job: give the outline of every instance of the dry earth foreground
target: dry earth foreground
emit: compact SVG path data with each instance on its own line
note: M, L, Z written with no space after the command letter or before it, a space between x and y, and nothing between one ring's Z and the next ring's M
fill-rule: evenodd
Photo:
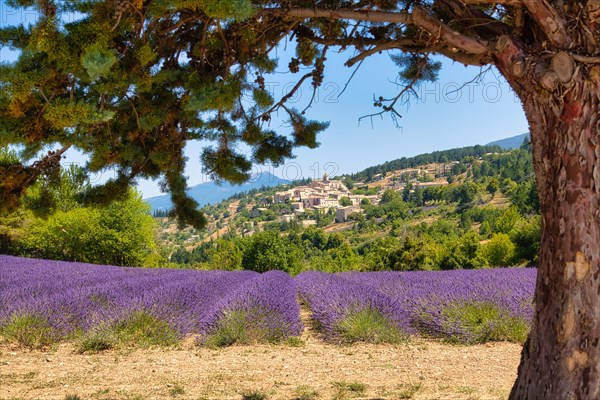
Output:
M0 346L0 399L240 399L393 399L503 399L507 397L516 375L521 346L513 343L499 342L477 345L452 345L432 340L417 339L398 345L357 344L345 346L324 343L311 332L304 332L299 346L274 345L235 346L213 350L196 346L191 339L172 349L159 348L124 351L113 350L91 355L79 355L72 344L63 343L48 351L31 351L5 345Z

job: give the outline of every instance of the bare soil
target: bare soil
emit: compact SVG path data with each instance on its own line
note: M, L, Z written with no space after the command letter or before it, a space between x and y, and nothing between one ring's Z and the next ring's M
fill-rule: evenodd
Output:
M4 344L0 345L0 399L64 399L68 395L76 394L82 399L242 399L243 394L260 391L271 399L339 399L506 399L515 378L521 346L510 342L468 346L445 344L439 341L416 339L397 345L358 344L347 346L326 343L309 330L296 345L266 345L236 346L217 350L197 347L191 338L175 348L114 350L88 355L77 354L74 344L65 343L46 351L31 351Z

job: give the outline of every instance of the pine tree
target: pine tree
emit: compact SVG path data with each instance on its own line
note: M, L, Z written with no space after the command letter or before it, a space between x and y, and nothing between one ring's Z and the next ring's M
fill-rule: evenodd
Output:
M53 174L67 148L73 147L91 156L86 169L90 174L111 167L117 169L117 177L98 187L91 188L85 199L92 203L103 203L124 197L130 184L137 178L161 179L163 188L171 193L175 213L182 224L203 227L206 222L195 201L186 195L184 145L191 140L205 140L214 143L204 149L201 158L204 171L215 179L239 183L248 180L252 162L279 164L291 156L293 148L299 146L316 147L315 136L328 124L308 120L299 112L273 100L265 87L263 75L273 71L276 65L267 51L282 39L281 22L263 31L256 28L260 23L256 18L244 21L255 12L250 0L207 1L199 0L148 1L138 0L90 1L14 0L15 5L24 7L35 3L41 15L34 26L17 25L0 29L0 45L20 50L17 62L0 65L0 146L15 144L24 145L23 158L31 161L45 146L59 144L61 149L27 165L17 163L0 167L0 208L11 209L18 207L26 187L33 185L39 176ZM287 112L292 130L288 134L275 132L268 127L272 113L279 110ZM236 149L241 141L253 149L251 157L240 154ZM253 101L248 106L239 100L246 92ZM82 16L71 21L66 14L78 13Z
M64 150L72 145L91 156L87 171L118 167L119 177L92 192L88 198L118 197L135 177L162 178L181 220L201 227L206 222L185 193L183 146L187 141L201 139L214 142L202 154L203 167L214 178L239 182L247 178L251 162L281 162L297 146L316 147L315 135L327 125L307 119L286 104L303 81L316 87L322 83L327 50L339 47L355 49L346 66L357 66L368 56L392 50L405 85L395 96L375 98L376 113L398 118L397 102L420 82L435 79L441 66L429 57L436 53L467 65L495 65L521 100L530 125L531 143L542 218L542 235L536 298L536 319L524 351L512 399L600 399L600 134L598 126L600 87L600 0L365 0L357 1L335 0L219 0L11 0L11 5L37 5L41 15L33 26L11 26L0 29L0 45L21 50L17 63L0 65L0 145L24 144L24 156L32 157L49 144L62 144L62 149L28 165L0 165L0 204L6 208L18 203L25 187L32 184L40 173L51 175ZM277 65L268 55L283 38L295 39L297 54L287 67L298 76L299 85L279 100L266 93L264 76ZM291 132L275 132L267 124L275 111L288 113ZM242 156L235 148L242 141L253 148L252 157ZM60 16L66 10L80 16L70 23ZM254 101L241 103L242 96Z

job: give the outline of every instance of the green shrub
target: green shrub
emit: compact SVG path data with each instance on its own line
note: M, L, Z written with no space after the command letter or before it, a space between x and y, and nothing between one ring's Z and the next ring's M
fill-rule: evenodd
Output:
M267 328L263 328L263 322L269 321L275 318L271 313L256 308L249 310L230 310L225 313L217 323L215 328L204 339L204 346L215 348L238 344L267 343L277 343L287 338L286 332L282 329Z
M91 330L83 334L79 340L78 345L78 350L81 354L86 352L95 353L114 348L117 343L117 338L113 332L105 328Z
M465 333L452 335L448 340L452 342L469 343L483 343L489 341L500 341L504 340L521 343L526 340L529 330L529 324L521 318L512 316L494 304L489 302L470 302L468 303L459 303L448 306L442 311L442 315L447 319L449 330L458 330Z
M293 246L277 232L271 231L266 231L252 235L244 252L241 265L243 265L245 269L249 269L258 272L265 272L271 270L281 270L289 272L297 270L300 266L302 257L301 251L295 246Z
M38 315L25 313L27 314L13 314L5 325L0 330L0 332L7 340L16 342L20 345L30 348L36 348L37 349L46 347L54 343L58 340L57 332L51 327L46 319Z
M515 256L515 245L511 240L509 235L504 233L495 233L487 243L481 246L480 250L482 255L487 261L489 265L493 267L502 266L507 266L511 264Z
M368 307L357 311L351 312L335 326L335 331L339 336L342 342L347 343L351 343L361 341L372 343L397 343L407 338L393 322L383 316L378 310Z
M208 347L214 348L227 346L235 344L247 344L251 341L246 328L247 322L247 314L243 311L234 310L228 313L219 320L216 327L205 339L204 344Z
M153 267L157 267L159 259L154 238L156 223L149 213L149 207L135 191L131 190L126 200L115 202L105 207L87 207L79 206L65 210L58 210L47 218L34 218L18 244L25 255L58 260L87 262L101 264Z
M175 344L179 338L177 334L174 330L167 322L160 320L144 310L133 313L126 318L118 322L111 327L111 333L116 337L119 344L143 347L156 346L166 346Z

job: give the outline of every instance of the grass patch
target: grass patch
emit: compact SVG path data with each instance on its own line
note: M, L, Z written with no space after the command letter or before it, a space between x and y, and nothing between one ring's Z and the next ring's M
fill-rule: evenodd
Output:
M456 389L459 393L468 394L473 394L477 391L476 388L468 386L460 386Z
M129 392L125 390L119 390L115 392L116 397L111 397L107 400L119 399L120 400L147 400L145 399L147 398L140 394L134 393Z
M95 398L106 395L110 392L110 389L101 389L91 394L91 398Z
M251 391L242 394L242 400L267 400L268 398L267 394L264 393L260 391Z
M337 388L338 390L333 399L345 399L347 394L351 394L353 396L357 396L361 397L364 396L367 388L367 385L356 381L352 382L340 381L333 382L333 386Z
M174 384L169 391L169 394L173 397L177 397L175 396L181 395L185 393L185 391L184 387L180 384Z
M138 311L111 325L100 326L83 333L79 331L70 333L68 338L75 338L78 351L82 353L88 352L93 353L118 347L133 347L169 346L177 343L179 339L178 333L165 322L156 318L146 311ZM48 322L46 318L33 314L13 314L4 326L0 328L0 333L5 340L15 342L22 346L32 349L46 348L60 340L61 336Z
M64 400L81 400L83 399L79 396L75 394L69 394L64 397Z
M318 398L318 392L309 386L307 385L300 385L295 389L294 393L295 397L294 396L292 400L313 400L317 398Z
M45 318L34 314L25 313L27 314L13 314L5 325L1 328L0 332L6 340L15 342L22 346L32 349L38 349L47 347L55 343L58 339L58 335Z
M111 327L109 332L116 337L116 341L121 345L130 346L148 347L153 346L167 346L174 345L180 339L173 328L166 322L156 318L146 311L139 311L133 313L124 319L117 322Z
M114 348L117 344L118 340L115 334L108 329L93 329L83 334L80 338L77 344L78 350L81 353L96 353Z
M250 343L249 333L246 328L247 322L247 316L245 312L241 311L231 311L219 320L216 327L206 338L204 344L208 347L214 348L227 346L235 344L246 344Z
M38 372L32 371L31 371L24 374L23 377L26 380L30 380L34 378L38 375Z
M260 310L252 310L252 319L249 312L244 310L228 310L217 323L213 331L204 338L204 345L211 348L215 348L239 344L268 343L276 343L286 339L286 335L283 329L266 328L267 323L262 323L273 319L268 313L261 313Z
M379 311L370 307L356 311L350 312L345 319L339 321L334 330L343 343L353 343L358 341L362 341L370 343L389 343L394 344L406 340L407 336L401 332L397 326L391 321L383 316Z
M400 384L395 388L397 389L393 392L389 394L393 396L393 398L405 400L412 399L421 389L421 384Z
M293 347L303 347L306 345L305 341L300 338L301 337L293 336L289 336L283 343L288 346Z
M464 333L451 335L446 341L457 343L482 343L490 341L501 341L505 340L513 342L522 343L526 340L530 328L528 323L520 318L510 316L507 312L502 310L495 304L488 302L472 302L468 303L459 303L448 306L442 310L442 316L446 319L446 323L449 331L461 331Z

